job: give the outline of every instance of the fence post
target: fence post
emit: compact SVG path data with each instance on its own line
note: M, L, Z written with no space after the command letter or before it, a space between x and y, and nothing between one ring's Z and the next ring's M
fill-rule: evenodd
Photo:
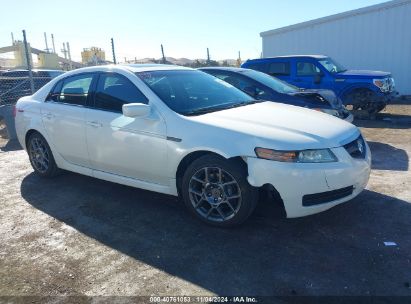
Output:
M117 64L115 52L114 41L112 37L111 40L111 45L112 49L113 63L116 64Z
M28 69L30 85L31 93L34 94L34 85L32 69L31 64L31 54L29 53L27 40L26 37L26 33L24 29L23 32L23 38L25 50L26 59L27 63L27 69Z

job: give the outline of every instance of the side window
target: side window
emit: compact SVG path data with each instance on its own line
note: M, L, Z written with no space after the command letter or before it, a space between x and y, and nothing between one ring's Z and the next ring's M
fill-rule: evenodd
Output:
M122 113L122 104L133 103L143 103L147 104L148 100L137 88L132 82L125 77L121 75L115 74L102 74L100 75L96 90L94 107L98 109Z
M267 64L265 63L252 63L248 65L247 66L246 68L267 73Z
M221 75L216 74L215 76L229 83L235 87L252 96L253 97L263 98L267 96L268 92L265 92L265 91L264 87L260 85L256 82L246 77L236 74L219 74Z
M313 76L321 73L320 69L314 64L313 63L305 62L297 62L297 76Z
M93 76L92 74L83 74L81 75L73 76L66 78L61 81L57 83L47 100L51 100L55 102L85 106Z
M290 75L290 63L288 62L274 62L269 64L267 73L270 75L277 76L286 76Z
M60 80L53 88L50 92L46 100L47 101L51 101L58 102L62 86L63 82L63 80Z

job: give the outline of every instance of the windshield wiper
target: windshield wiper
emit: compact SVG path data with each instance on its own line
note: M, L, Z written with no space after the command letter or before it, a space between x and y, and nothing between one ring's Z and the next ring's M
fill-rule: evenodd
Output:
M187 116L206 114L212 112L229 109L244 106L261 102L265 101L263 100L250 100L252 101L247 101L235 103L234 104L222 105L213 107L203 108L195 110L182 113L184 115L189 115Z

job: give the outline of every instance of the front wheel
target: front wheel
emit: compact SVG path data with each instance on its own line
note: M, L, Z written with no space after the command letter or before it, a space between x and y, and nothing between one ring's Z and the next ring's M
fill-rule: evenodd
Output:
M199 219L211 225L223 227L229 227L241 224L251 215L256 206L258 198L258 193L257 189L251 186L246 180L247 172L245 165L236 160L227 160L221 157L213 155L206 155L194 161L189 167L184 174L182 185L182 194L186 207Z

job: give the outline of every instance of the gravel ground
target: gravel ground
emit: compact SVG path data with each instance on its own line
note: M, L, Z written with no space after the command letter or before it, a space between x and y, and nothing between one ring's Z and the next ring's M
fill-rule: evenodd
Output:
M41 296L76 295L96 296L137 295L278 295L282 296L309 295L384 295L411 296L411 177L409 165L411 150L411 105L393 105L379 115L377 121L357 121L369 143L373 154L373 168L368 188L355 199L321 214L297 219L283 219L281 208L268 201L262 201L249 221L239 228L227 230L208 227L190 217L181 204L172 197L119 185L71 173L65 173L52 180L41 179L32 172L26 153L15 143L0 139L0 296L36 295ZM384 246L385 241L395 242L397 246Z

